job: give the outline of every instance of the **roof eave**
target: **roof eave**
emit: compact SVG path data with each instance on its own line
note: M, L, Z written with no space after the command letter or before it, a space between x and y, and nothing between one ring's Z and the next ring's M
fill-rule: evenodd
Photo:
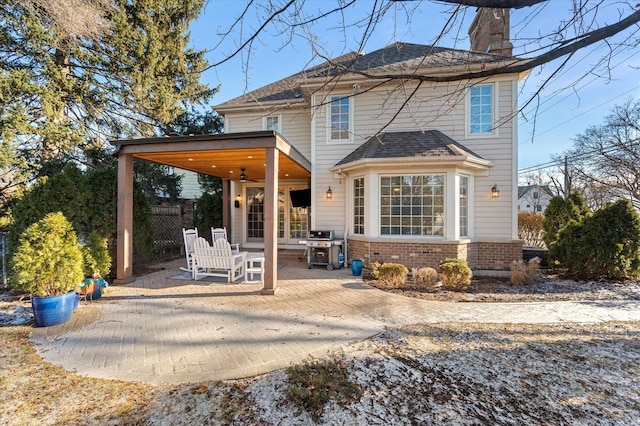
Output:
M308 104L305 98L293 98L291 99L273 101L254 101L238 104L226 105L223 103L212 107L218 114L223 115L227 112L244 111L249 111L247 110L256 111L271 112L286 108L306 107Z
M363 159L335 166L329 169L332 172L346 172L358 170L365 168L397 168L399 163L402 167L425 166L443 166L448 168L453 166L478 171L487 171L494 166L493 162L473 156L453 156L449 157L437 156L431 157L405 157L389 158Z

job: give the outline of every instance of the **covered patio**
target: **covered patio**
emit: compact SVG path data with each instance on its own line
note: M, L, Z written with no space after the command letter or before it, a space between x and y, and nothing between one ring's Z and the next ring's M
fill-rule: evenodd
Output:
M249 176L255 180L264 180L264 241L265 269L262 294L272 295L277 292L277 252L278 186L281 179L309 179L311 172L311 163L276 131L260 131L209 135L172 136L112 141L118 160L117 258L116 284L125 284L133 281L133 253L132 249L133 223L133 159L137 158L204 174L220 177L223 181L223 225L229 229L232 204L230 186L232 180L240 181L242 177Z

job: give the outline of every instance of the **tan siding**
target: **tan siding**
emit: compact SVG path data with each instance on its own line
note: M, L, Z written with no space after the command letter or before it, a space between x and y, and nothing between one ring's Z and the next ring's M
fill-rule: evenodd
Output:
M458 91L462 84L453 83L446 85L425 85L385 131L394 131L422 129L438 129L494 164L487 176L475 176L475 237L502 240L511 239L511 225L513 218L511 196L513 162L512 143L512 121L508 121L499 128L496 136L489 138L465 138L465 97ZM389 90L378 89L354 98L355 132L354 144L335 145L326 143L326 123L325 108L321 107L316 114L316 138L315 177L317 186L315 219L317 228L342 229L346 226L346 179L340 184L328 170L387 124L402 104L404 94L413 88L408 87ZM512 115L512 81L506 80L498 83L499 119ZM490 199L489 192L494 183L500 190L500 199ZM324 200L324 193L330 184L335 198L330 202Z
M413 100L406 105L390 125L389 120L394 116L404 101L405 96L413 90L412 86L380 88L359 95L353 99L355 117L354 144L328 144L326 136L326 106L318 107L312 120L310 111L303 109L281 110L282 133L287 140L309 159L313 161L315 189L314 196L313 226L318 229L334 229L340 236L348 224L346 202L348 179L337 179L329 169L388 124L386 131L398 131L438 129L495 165L487 174L474 177L474 229L476 239L501 241L510 239L514 219L512 197L517 189L512 187L514 165L513 140L512 115L513 95L513 81L508 78L501 78L497 84L499 107L497 114L498 120L505 118L507 122L499 127L496 135L489 138L466 138L465 133L465 83L433 84L424 83ZM226 114L227 132L261 130L263 114L254 113L230 113ZM500 190L500 199L489 198L489 190L495 183ZM315 153L311 152L311 122L315 123ZM330 185L333 193L333 201L325 200L325 193ZM236 225L239 232L242 218L237 210ZM318 94L317 103L322 102L322 94ZM350 94L350 92L335 92L339 94Z
M197 173L189 171L179 169L175 169L174 173L177 175L183 175L182 184L181 198L190 199L197 199L202 195L202 191L200 185L198 181L198 177Z

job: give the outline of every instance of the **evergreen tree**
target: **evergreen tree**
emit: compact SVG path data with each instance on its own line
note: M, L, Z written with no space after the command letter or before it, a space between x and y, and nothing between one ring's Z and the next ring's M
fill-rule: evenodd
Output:
M26 180L43 160L55 158L83 147L92 146L102 147L105 139L152 135L159 125L170 122L183 113L186 105L207 101L214 92L199 82L199 74L206 66L203 52L188 47L189 40L188 25L201 13L204 0L140 0L135 2L116 0L113 7L104 8L96 18L105 22L101 31L90 36L63 31L47 14L48 10L34 3L9 0L0 5L0 168L12 181L0 183L4 197L9 189Z

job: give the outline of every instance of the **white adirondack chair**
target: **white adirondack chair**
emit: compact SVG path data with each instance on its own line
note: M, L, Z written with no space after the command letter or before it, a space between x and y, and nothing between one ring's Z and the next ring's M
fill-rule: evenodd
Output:
M187 267L185 268L181 268L181 270L191 272L192 261L193 245L194 241L198 238L198 232L197 228L195 229L188 229L182 228L184 243L184 250L186 259Z
M229 283L244 278L247 252L233 253L230 244L224 239L219 239L214 242L213 246L209 246L205 239L199 238L194 244L192 271L193 280L197 280L201 277L206 276L221 277L226 278ZM207 247L202 245L203 240Z
M212 242L214 242L219 239L223 239L228 241L228 240L226 228L227 227L217 228L211 227ZM229 243L232 249L235 253L239 253L239 244L237 243Z

